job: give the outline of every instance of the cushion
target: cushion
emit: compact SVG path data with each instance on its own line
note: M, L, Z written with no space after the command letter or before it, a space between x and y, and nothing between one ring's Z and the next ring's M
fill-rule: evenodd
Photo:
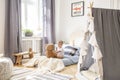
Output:
M64 54L70 55L73 56L76 52L78 49L72 46L66 46L64 49Z
M13 64L11 59L10 58L2 57L0 59L0 80L8 80L12 75Z
M77 48L76 52L74 53L79 56L80 54L80 48Z

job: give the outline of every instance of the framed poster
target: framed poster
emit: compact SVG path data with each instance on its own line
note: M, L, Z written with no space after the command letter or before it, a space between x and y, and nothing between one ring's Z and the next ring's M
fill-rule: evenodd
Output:
M75 2L71 4L71 15L72 17L79 16L83 16L84 14L84 1L79 1L81 2Z

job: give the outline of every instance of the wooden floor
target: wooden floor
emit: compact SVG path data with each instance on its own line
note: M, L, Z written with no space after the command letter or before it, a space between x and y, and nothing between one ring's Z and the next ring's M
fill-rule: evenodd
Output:
M62 71L60 73L73 76L75 78L71 80L77 80L75 77L77 70L77 64L76 64L74 65L73 65L65 67L66 68Z

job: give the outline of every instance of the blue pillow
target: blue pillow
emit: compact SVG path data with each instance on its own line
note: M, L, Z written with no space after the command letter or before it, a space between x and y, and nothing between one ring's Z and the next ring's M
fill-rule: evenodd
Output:
M79 47L76 51L75 55L78 55L79 57L80 53L80 49Z
M72 46L66 46L64 49L64 53L65 55L69 55L74 56L76 52L78 49Z

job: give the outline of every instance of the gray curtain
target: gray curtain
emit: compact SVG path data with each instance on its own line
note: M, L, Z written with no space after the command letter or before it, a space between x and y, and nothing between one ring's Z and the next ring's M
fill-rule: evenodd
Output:
M42 42L43 40L42 44L43 42L43 46L42 49L43 47L42 51L43 49L42 53L44 54L45 49L45 45L48 43L55 43L55 0L43 0L43 37Z
M105 9L93 8L92 11L94 19L94 23L96 34L96 38L99 46L102 52L103 56L103 71L104 79L102 80L120 80L120 10Z
M21 48L21 20L20 16L21 12L21 0L5 0L5 33L4 48L4 54L5 52L4 56L12 58L14 60L13 54L16 52L20 52L22 51Z

